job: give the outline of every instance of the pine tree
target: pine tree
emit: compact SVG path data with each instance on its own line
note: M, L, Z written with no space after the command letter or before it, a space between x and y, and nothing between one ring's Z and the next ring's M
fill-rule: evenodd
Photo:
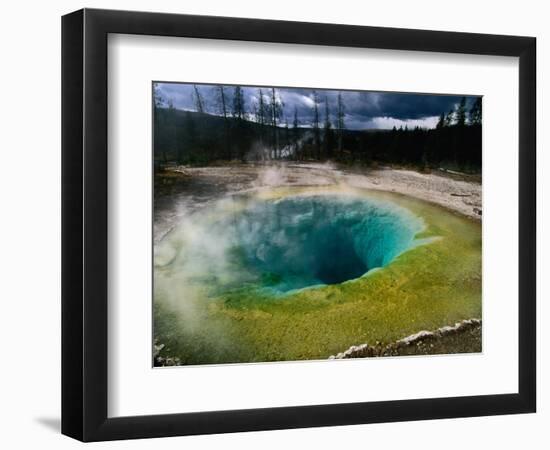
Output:
M226 100L225 89L223 85L219 85L217 88L218 104L219 112L225 120L226 118L227 120L227 107Z
M338 152L341 158L343 151L343 136L345 128L345 121L344 123L345 115L345 108L342 99L342 95L339 91L337 99L337 119L338 141Z
M276 94L275 88L271 88L271 92L270 107L271 123L273 135L273 146L276 159L279 157L279 140L278 125L282 112L283 104L278 98Z
M224 157L231 161L231 148L229 128L228 117L227 104L225 92L225 89L223 85L219 85L217 89L218 89L218 99L219 111L223 118L224 128L223 133L224 137L224 141L225 153Z
M233 102L233 117L237 118L237 119L241 120L245 118L245 102L241 86L236 86L234 91Z
M154 115L154 126L156 131L154 134L155 144L155 152L161 153L163 162L166 164L168 159L167 155L166 146L166 142L161 137L159 130L164 126L166 117L165 113L162 109L166 104L165 100L162 96L158 84L154 83L153 85Z
M314 138L316 150L316 156L319 161L321 158L321 148L320 137L319 120L319 116L318 105L319 101L317 93L314 89L313 92L313 101L314 103L313 108L313 112L312 129L314 134Z
M332 135L330 117L328 98L329 97L325 96L325 111L324 132L324 136L323 140L325 149L325 155L330 158L332 151L332 144L331 140Z
M287 155L289 155L290 151L290 135L288 119L287 119L285 115L284 119L285 127L285 142L284 146L287 152Z
M205 111L205 107L203 98L197 86L193 84L194 94L194 100L196 111L199 113L204 113Z
M260 124L261 125L265 125L266 121L266 105L265 107L264 97L263 93L261 89L259 89L258 96L259 97L258 102L258 107L257 111L256 122Z
M160 91L159 87L157 83L153 84L153 92L154 104L155 108L160 108L164 106L165 105L165 101L160 92Z
M454 111L452 110L450 110L445 117L444 126L449 126L453 125L454 117Z
M440 129L444 127L445 125L445 117L444 113L441 113L439 120L436 126L436 129Z
M299 132L298 130L299 126L298 113L296 105L294 109L293 130L293 137L294 151L294 155L295 159L300 159L299 156Z
M472 125L479 125L481 124L482 116L482 97L477 97L472 107L469 112L469 123Z
M259 135L261 146L262 159L265 159L267 155L265 153L264 140L265 128L267 117L267 108L265 103L264 96L262 89L258 89L258 106L256 112L256 123L260 124Z
M466 100L463 96L457 108L456 113L456 122L458 126L464 126L466 122L466 110L465 106L466 104Z

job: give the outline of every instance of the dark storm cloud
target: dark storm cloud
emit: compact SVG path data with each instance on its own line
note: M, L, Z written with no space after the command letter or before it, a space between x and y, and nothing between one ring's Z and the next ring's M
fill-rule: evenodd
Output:
M345 109L345 119L346 127L352 129L387 128L403 126L418 126L430 128L435 126L440 115L454 109L461 100L461 96L447 95L391 93L355 91L340 91ZM276 96L283 104L283 117L281 121L283 125L286 119L291 126L295 110L301 127L310 127L313 119L314 90L298 88L275 88ZM192 84L174 83L157 83L157 91L167 105L170 101L176 109L196 110ZM337 101L338 91L316 89L320 121L324 122L325 112L325 102L328 102L330 120L334 122L337 109ZM219 97L219 87L215 85L196 85L204 101L206 112L213 114L220 114ZM250 113L259 105L260 88L264 97L264 101L268 103L272 88L243 87L246 111ZM226 86L224 90L230 110L232 103L235 86ZM473 102L474 97L466 97L468 109Z

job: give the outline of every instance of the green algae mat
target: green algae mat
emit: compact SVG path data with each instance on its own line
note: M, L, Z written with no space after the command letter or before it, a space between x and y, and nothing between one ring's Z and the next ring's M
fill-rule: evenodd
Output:
M481 316L481 224L433 204L398 194L336 186L312 188L281 188L252 192L215 201L186 218L154 248L154 313L155 365L187 365L325 359L358 344L389 343L422 330L433 330L462 320ZM442 346L440 353L452 353Z

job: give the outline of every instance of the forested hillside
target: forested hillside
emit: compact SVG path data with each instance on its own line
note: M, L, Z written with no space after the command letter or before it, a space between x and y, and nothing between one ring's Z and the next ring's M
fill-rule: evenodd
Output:
M475 172L481 169L481 97L477 100L470 110L466 110L464 98L454 111L442 113L435 129L401 127L390 130L348 130L345 123L345 108L339 95L335 111L330 110L328 102L324 103L315 96L311 123L299 123L297 113L289 114L281 103L277 102L274 89L271 103L262 93L260 104L251 111L246 111L238 86L233 96L232 106L226 105L222 89L220 107L217 111L206 111L198 89L196 89L196 111L185 111L155 100L154 111L154 151L156 168L169 163L204 165L231 160L244 162L274 160L323 161L329 160L347 163L369 163L376 162L412 165L427 168L441 165ZM288 116L294 118L289 124Z

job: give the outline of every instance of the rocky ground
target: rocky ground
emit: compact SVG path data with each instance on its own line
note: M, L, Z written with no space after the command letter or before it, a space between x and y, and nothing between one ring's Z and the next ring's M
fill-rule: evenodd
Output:
M482 330L481 320L475 319L468 319L451 326L442 327L434 331L428 331L424 330L389 344L382 344L378 342L371 345L365 344L351 347L346 351L330 357L329 359L344 359L368 357L391 356L427 355L442 354L471 353L478 353L482 351Z

